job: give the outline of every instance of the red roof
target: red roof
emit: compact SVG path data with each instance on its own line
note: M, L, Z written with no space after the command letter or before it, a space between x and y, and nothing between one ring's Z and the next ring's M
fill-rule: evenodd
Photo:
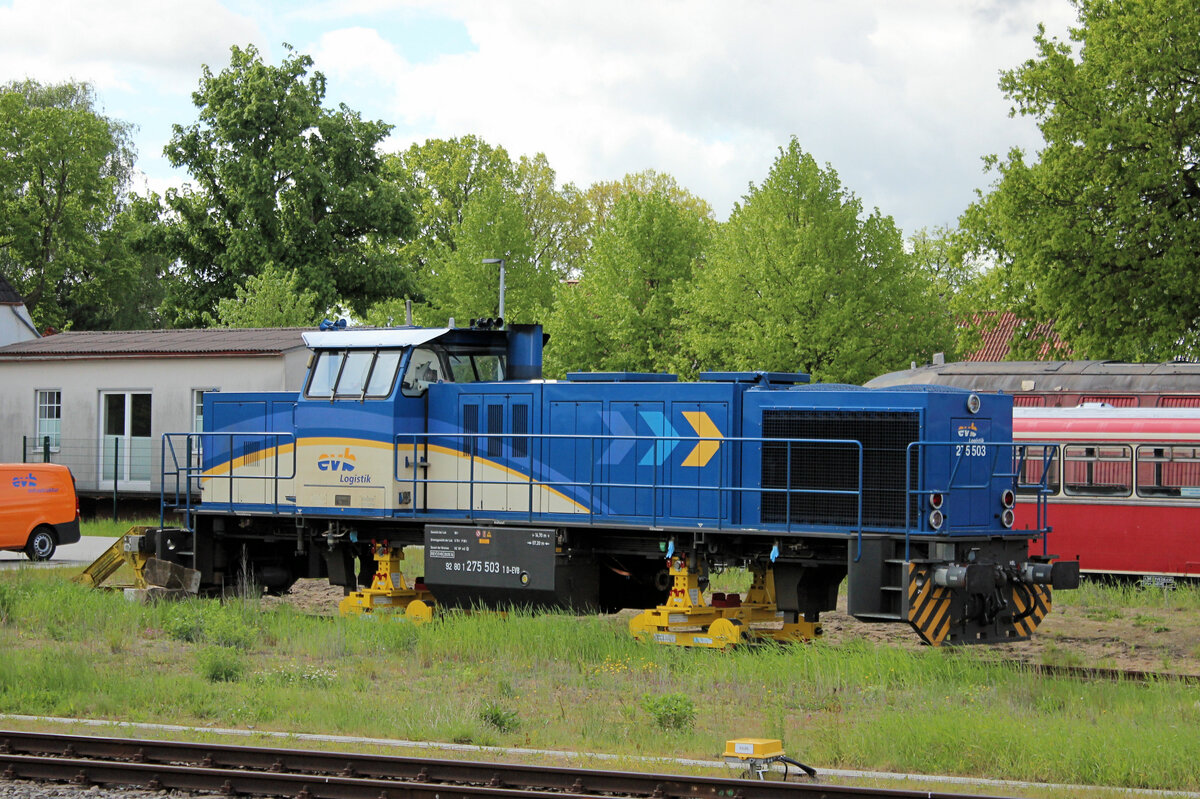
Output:
M0 359L70 357L76 358L241 355L278 355L290 350L305 347L300 333L311 328L242 329L211 328L128 331L70 331L0 347Z
M968 355L965 361L992 362L1005 360L1009 353L1019 325L1025 323L1012 312L1001 312L989 311L973 315L969 323L962 326L974 329L981 336L982 346ZM1052 322L1037 323L1025 336L1042 342L1036 354L1036 360L1062 360L1071 358L1071 349L1054 331Z

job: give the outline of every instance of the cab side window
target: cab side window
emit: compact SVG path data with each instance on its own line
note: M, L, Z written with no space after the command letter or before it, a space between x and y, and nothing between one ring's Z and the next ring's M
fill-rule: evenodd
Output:
M402 383L402 391L407 396L417 396L423 393L431 383L444 382L451 379L444 370L438 352L425 348L417 348L412 352Z

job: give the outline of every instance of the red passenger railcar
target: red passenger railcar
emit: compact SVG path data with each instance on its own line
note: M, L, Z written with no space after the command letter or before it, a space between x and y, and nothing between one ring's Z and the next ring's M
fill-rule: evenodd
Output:
M1021 408L1014 411L1014 441L1029 441L1020 470L1016 527L1035 527L1034 496L1041 482L1048 492L1049 523L1053 529L1046 539L1046 551L1067 558L1079 558L1082 573L1161 578L1200 578L1200 409L1133 409L1088 405L1072 408Z

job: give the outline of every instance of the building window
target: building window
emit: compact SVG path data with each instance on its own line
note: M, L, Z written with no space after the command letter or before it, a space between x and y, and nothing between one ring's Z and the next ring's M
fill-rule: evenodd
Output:
M37 408L36 429L37 448L42 447L46 438L50 438L50 449L57 452L61 444L61 392L57 390L37 390L36 395Z
M203 431L203 398L208 389L196 389L192 391L193 401L193 421L192 432L199 433Z

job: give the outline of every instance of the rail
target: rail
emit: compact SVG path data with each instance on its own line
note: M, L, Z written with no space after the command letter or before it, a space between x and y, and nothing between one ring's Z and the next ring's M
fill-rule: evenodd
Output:
M183 527L193 532L194 496L200 493L201 483L207 480L212 486L219 482L227 482L230 500L234 497L235 480L271 481L273 513L279 513L279 481L295 478L295 437L293 433L267 432L229 432L225 433L164 433L161 442L160 505L160 526L165 526L166 511L175 510L183 515ZM270 463L272 473L261 475L238 473L239 460L246 465L246 456L234 459L235 445L241 441L254 447L252 451L259 456L254 462ZM205 446L211 452L225 442L230 458L224 464L226 474L222 475L218 470L205 468L202 456ZM279 474L279 454L289 443L291 456L291 475ZM172 494L168 500L168 480L173 482ZM264 451L270 451L273 457L260 457ZM272 442L267 446L261 446L266 441ZM192 491L193 480L197 491Z
M411 799L595 799L621 797L633 799L713 799L745 797L756 799L876 799L957 798L955 794L866 786L832 785L818 782L752 778L746 764L738 764L729 770L739 777L657 773L370 754L356 751L328 751L11 731L0 731L0 770L6 778L66 782L78 785L134 786L157 791L180 790L232 796L246 795L338 799L377 799L396 796Z

